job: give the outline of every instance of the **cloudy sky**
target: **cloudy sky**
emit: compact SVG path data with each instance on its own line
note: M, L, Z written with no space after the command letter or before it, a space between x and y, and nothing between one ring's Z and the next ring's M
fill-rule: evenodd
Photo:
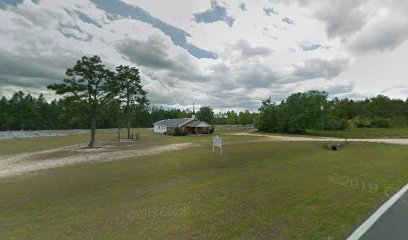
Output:
M331 97L346 97L358 99L382 94L395 98L408 98L408 82L406 77L408 72L408 1L402 0L254 0L248 1L224 0L59 0L0 0L0 95L8 96L15 91L21 90L35 95L42 93L51 98L56 97L44 87L49 84L62 81L66 68L70 67L83 55L100 55L108 68L121 64L137 66L142 72L143 83L152 104L167 107L189 107L194 102L198 105L208 105L216 109L224 110L234 108L256 110L260 105L260 101L270 96L277 102L295 92L315 89L327 91Z

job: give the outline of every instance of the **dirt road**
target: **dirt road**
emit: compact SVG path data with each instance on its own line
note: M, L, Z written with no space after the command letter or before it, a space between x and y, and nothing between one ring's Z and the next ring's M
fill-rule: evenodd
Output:
M311 141L332 142L341 142L346 140L344 139L337 138L321 137L308 137L290 136L274 135L262 134L254 133L243 132L239 133L233 133L230 135L243 136L254 136L270 138L271 140L280 141ZM384 143L393 144L404 145L408 145L408 139L347 139L347 141L352 142L363 142Z

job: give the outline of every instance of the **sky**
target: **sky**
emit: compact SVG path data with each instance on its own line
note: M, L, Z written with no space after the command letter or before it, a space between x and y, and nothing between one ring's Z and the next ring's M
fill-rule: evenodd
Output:
M61 83L67 68L72 67L80 57L96 55L101 57L106 67L112 69L120 63L140 68L143 85L153 106L191 108L193 102L198 106L208 106L220 111L234 109L255 111L261 106L261 101L269 97L278 102L293 93L311 90L320 90L328 92L330 97L361 99L381 94L405 100L408 96L407 66L408 60L408 1L400 0L254 0L248 1L213 0L0 0L0 96L9 96L17 90L36 95L41 93L52 99L58 96L46 89L47 84Z

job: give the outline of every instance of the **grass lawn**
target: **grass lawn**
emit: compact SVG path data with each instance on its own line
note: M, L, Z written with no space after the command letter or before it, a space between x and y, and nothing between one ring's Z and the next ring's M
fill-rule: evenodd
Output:
M0 156L5 155L23 153L45 150L71 145L82 143L86 144L90 138L89 134L82 134L76 133L70 135L62 136L46 137L24 138L13 139L5 140L0 140ZM101 141L111 139L115 139L115 133L113 130L110 132L105 131L102 133L97 134L97 140Z
M408 180L408 147L383 144L352 144L337 152L326 150L322 143L304 142L254 142L254 137L223 135L225 144L224 155L213 154L210 143L211 137L172 137L153 134L144 129L144 138L133 147L159 145L177 142L194 142L200 145L191 149L113 162L89 163L41 171L36 176L0 178L0 239L339 239L345 236L362 220ZM21 146L11 152L20 152L26 144L29 149L36 149L37 139L18 140ZM89 139L85 136L62 136L57 146L74 142L79 138ZM16 140L0 141L0 154L6 152L2 147ZM44 144L48 141L57 142L57 137L48 137L41 140Z
M0 140L0 156L14 154L45 150L77 144L82 144L86 146L90 139L90 134L83 134L76 133L63 136L45 137L26 138L5 140ZM138 145L143 147L160 145L165 144L181 142L185 140L177 138L173 138L169 136L162 136L154 133L149 129L133 129L133 133L139 133L141 140ZM104 130L97 133L96 138L97 141L108 141L117 142L117 132L114 128L110 130ZM122 129L121 134L121 138L127 138L127 133L126 129ZM97 142L95 146L99 146Z
M326 136L330 137L347 138L408 138L408 128L404 128L400 127L401 128L354 128L341 131L331 131L311 130L307 130L307 134L309 135Z

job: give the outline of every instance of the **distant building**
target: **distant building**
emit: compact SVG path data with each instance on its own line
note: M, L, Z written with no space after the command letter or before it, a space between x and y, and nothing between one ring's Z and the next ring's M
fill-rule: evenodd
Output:
M154 132L159 133L167 134L171 134L174 133L177 126L180 130L180 131L186 134L209 134L211 125L207 123L194 118L194 114L192 118L170 119L158 121L159 122L154 123Z

